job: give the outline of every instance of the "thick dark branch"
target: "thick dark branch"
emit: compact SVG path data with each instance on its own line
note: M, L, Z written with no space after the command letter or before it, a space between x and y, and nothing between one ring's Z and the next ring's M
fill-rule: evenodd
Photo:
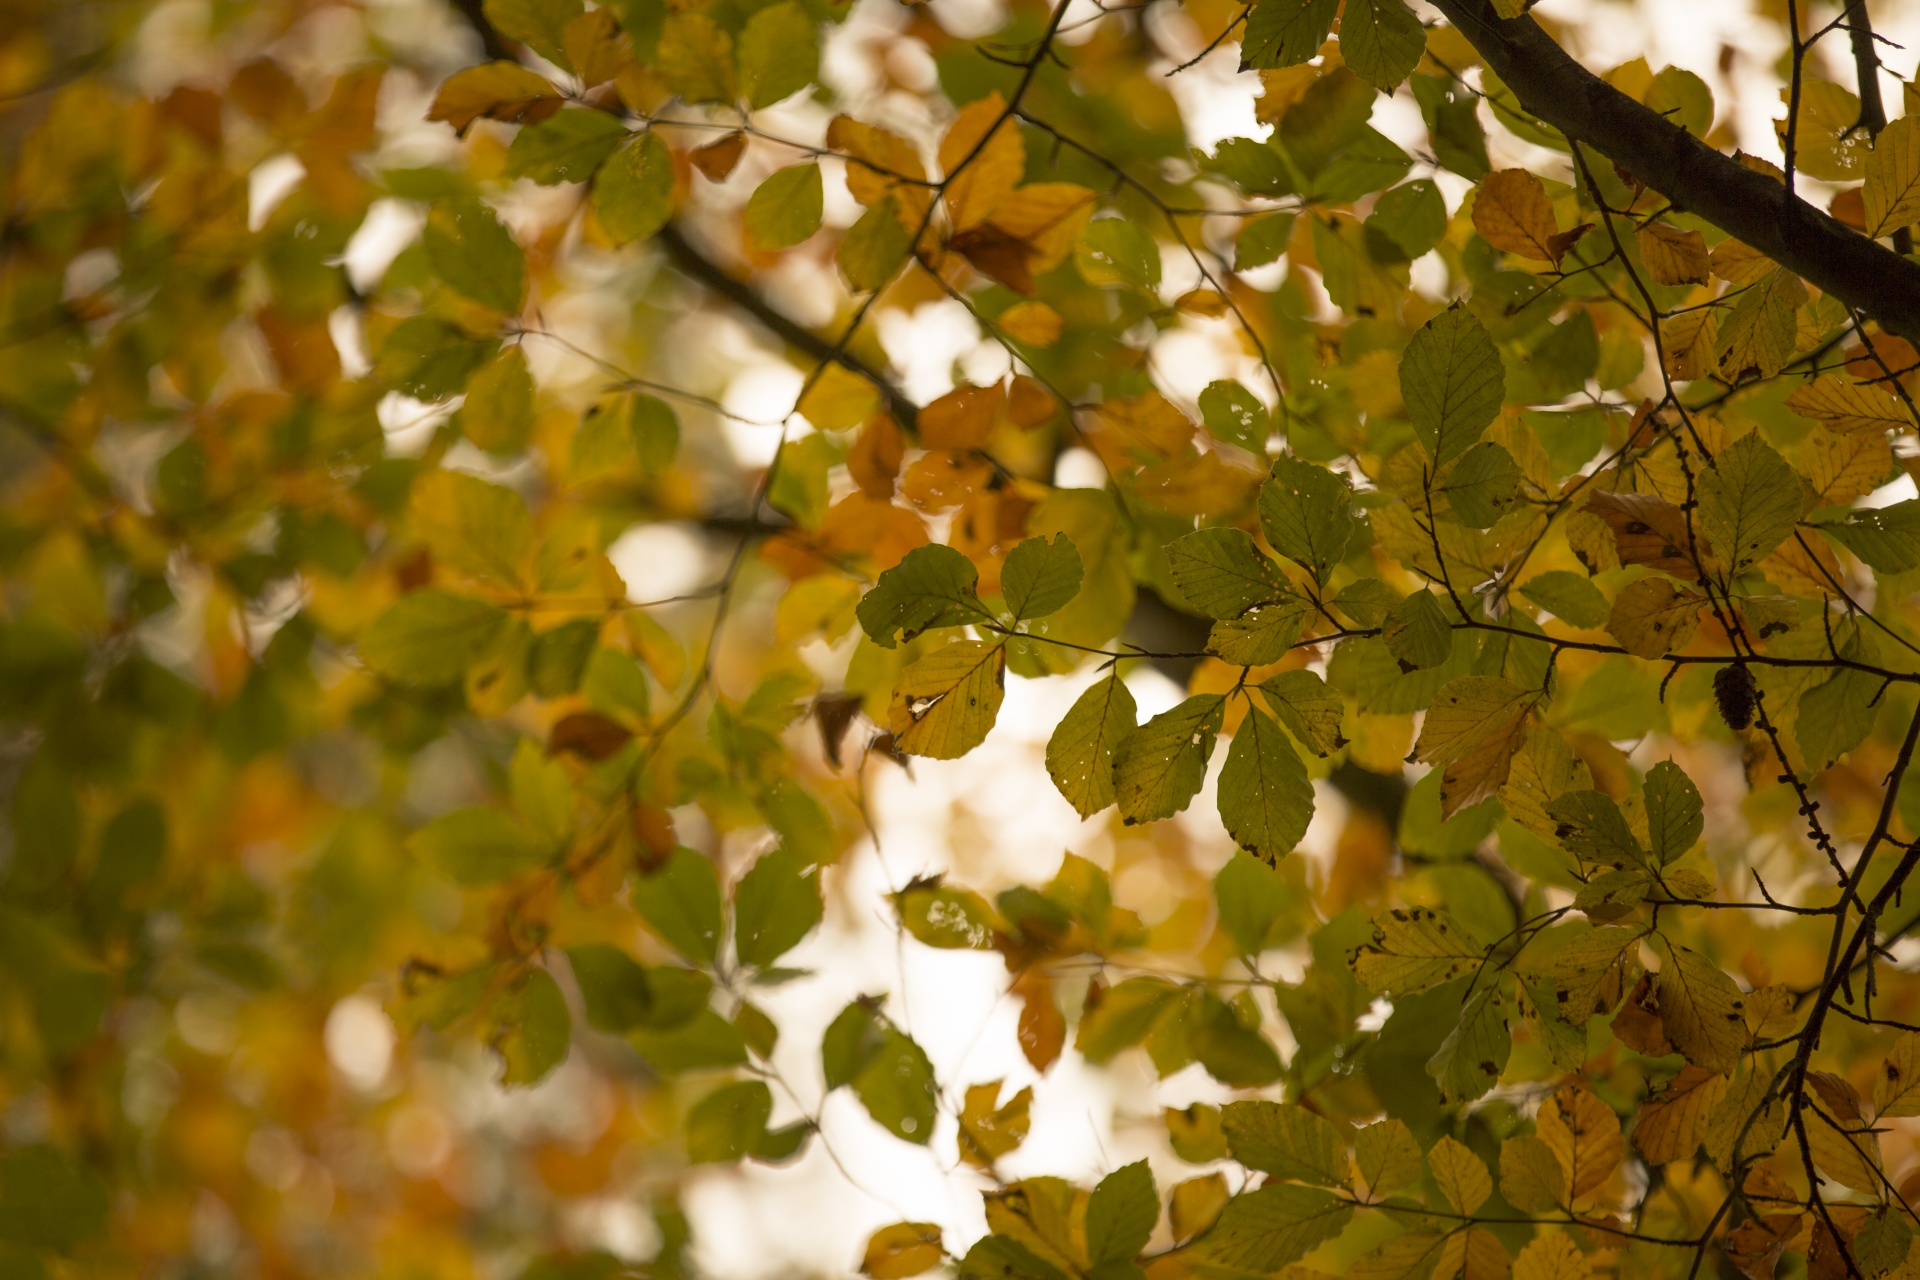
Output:
M1435 7L1472 43L1490 69L1510 87L1529 111L1567 136L1589 145L1688 211L1696 213L1897 334L1920 340L1920 267L1790 194L1780 183L1717 152L1658 113L1612 88L1572 58L1529 17L1503 21L1488 0L1434 0Z

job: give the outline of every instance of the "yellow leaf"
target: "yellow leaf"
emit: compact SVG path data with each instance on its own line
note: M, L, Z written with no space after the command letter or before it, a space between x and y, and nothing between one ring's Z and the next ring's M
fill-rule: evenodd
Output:
M874 1280L898 1280L923 1273L939 1265L944 1255L941 1228L935 1223L901 1222L880 1229L871 1236L866 1247L860 1271Z
M1036 274L1058 266L1067 257L1094 210L1097 197L1093 191L1070 183L1036 183L1016 188L997 201L987 222L1028 246L1027 269ZM976 165L988 159L984 153ZM995 147L1001 144L996 136Z
M1608 1106L1583 1086L1576 1084L1562 1088L1542 1104L1536 1118L1536 1132L1559 1159L1574 1201L1591 1198L1611 1177L1624 1155L1624 1144L1618 1118Z
M1450 1137L1442 1137L1428 1155L1428 1162L1437 1185L1456 1210L1463 1215L1471 1215L1489 1198L1493 1189L1492 1177L1482 1159L1463 1144Z
M1721 320L1716 355L1720 373L1732 380L1754 373L1767 378L1779 372L1794 355L1798 336L1797 313L1808 297L1804 284L1792 273L1779 267L1739 295L1732 308Z
M1907 1116L1920 1115L1920 1033L1908 1032L1897 1041L1876 1076L1873 1095L1876 1120Z
M1502 728L1498 728L1463 757L1446 765L1443 770L1441 785L1441 817L1448 821L1457 813L1495 794L1508 781L1514 756L1524 744L1527 730L1526 716L1524 708Z
M1688 1060L1700 1066L1722 1072L1732 1069L1747 1039L1742 994L1731 978L1703 955L1655 935L1656 947L1664 947L1663 963L1655 983L1661 1019L1669 1039Z
M1697 632L1700 609L1708 602L1702 593L1659 576L1637 580L1621 590L1613 605L1606 628L1627 651L1642 658L1655 659L1683 650Z
M1035 301L1016 304L998 317L997 324L1002 331L1018 341L1042 348L1052 345L1062 332L1063 322L1058 313L1045 303Z
M1567 1232L1555 1230L1528 1243L1515 1258L1512 1275L1513 1280L1588 1280L1592 1273L1589 1263Z
M879 411L880 395L869 380L837 363L826 365L797 406L797 411L820 430L846 430L861 424Z
M1884 432L1846 432L1838 435L1816 426L1802 442L1801 470L1813 487L1830 504L1845 504L1874 490L1893 471L1893 458L1889 439Z
M1445 766L1465 759L1482 744L1512 732L1514 724L1522 719L1538 698L1538 694L1501 677L1469 676L1452 681L1442 688L1427 713L1414 753L1421 762Z
M1533 260L1557 263L1561 254L1552 244L1558 229L1551 202L1540 179L1529 170L1513 169L1490 173L1482 182L1474 200L1472 218L1475 229L1495 248Z
M1881 1188L1882 1160L1878 1135L1862 1116L1858 1096L1846 1081L1829 1073L1811 1072L1808 1077L1807 1101L1811 1104L1803 1114L1808 1146L1817 1169L1830 1179L1855 1190L1878 1194Z
M1728 239L1715 246L1709 256L1712 273L1737 288L1754 283L1763 278L1778 265L1757 250L1737 240Z
M1008 118L1006 101L996 91L963 107L950 127L939 147L939 161L946 180L945 192L955 230L963 231L985 221L1018 182L1025 165L1024 145L1014 123Z
M1553 731L1536 726L1528 726L1522 748L1512 759L1508 780L1501 788L1502 803L1511 818L1543 839L1552 840L1559 823L1545 813L1545 806L1564 792L1591 788L1592 780L1587 765L1575 757L1566 739Z
M885 128L864 123L842 114L831 121L826 134L827 145L847 157L846 180L850 193L864 205L873 205L890 193L895 194L901 219L910 229L917 228L931 204L931 188L925 184L925 170L918 151L908 140Z
M1874 154L1866 156L1866 186L1860 187L1860 201L1866 205L1866 235L1883 236L1911 223L1920 223L1920 119L1904 115L1886 126L1874 140Z
M558 89L543 77L512 62L495 61L458 72L441 85L429 109L427 119L449 122L457 131L464 132L473 120L484 117L510 122L534 124L558 111L565 101Z
M567 22L562 33L563 46L576 74L583 85L591 87L613 79L632 59L631 43L610 9L598 8L578 15Z
M1649 1165L1659 1165L1690 1158L1705 1139L1712 1114L1726 1094L1729 1082L1725 1076L1702 1067L1689 1064L1658 1094L1647 1100L1640 1108L1633 1132L1634 1143Z
M1702 307L1659 319L1665 374L1674 381L1690 381L1702 376L1712 367L1711 358L1717 341L1718 325L1716 313L1712 308Z
M1664 286L1690 283L1707 284L1711 275L1708 251L1701 233L1660 223L1652 223L1639 228L1636 238L1641 257L1653 279Z
M1023 1088L1003 1106L997 1105L1002 1082L996 1081L968 1087L959 1121L958 1148L963 1161L989 1170L997 1159L1015 1150L1027 1136L1030 1127L1031 1087Z
M1915 425L1897 397L1877 386L1848 381L1835 376L1823 375L1793 391L1786 399L1785 404L1796 413L1820 422L1830 430L1846 432L1877 432L1911 430Z
M1358 1130L1354 1140L1354 1163L1372 1196L1377 1199L1409 1186L1419 1179L1421 1168L1421 1153L1411 1132L1403 1121L1389 1117Z
M1500 1164L1500 1187L1503 1198L1516 1208L1532 1213L1546 1213L1562 1206L1566 1198L1565 1175L1553 1150L1538 1136L1523 1135L1503 1140L1501 1145Z
M702 12L673 12L666 18L659 40L656 67L673 92L689 103L731 101L736 95L732 36Z
M939 759L958 758L980 744L992 728L1004 694L1005 651L1001 645L978 641L960 641L933 652L907 668L899 678L889 710L889 727L901 752Z
M1173 1237L1176 1242L1191 1239L1211 1226L1230 1197L1224 1176L1216 1172L1183 1181L1175 1186L1170 1197L1169 1216Z

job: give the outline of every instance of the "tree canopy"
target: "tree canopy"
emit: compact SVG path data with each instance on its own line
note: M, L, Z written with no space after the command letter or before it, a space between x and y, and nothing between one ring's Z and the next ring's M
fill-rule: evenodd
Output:
M1911 1280L1920 1178L1920 780L1920 408L1920 67L1881 30L1898 5L1760 0L1715 68L1593 60L1591 30L1630 11L1514 0L456 0L19 0L0 22L0 1276L684 1277L828 1270L969 1280L1574 1280L1615 1275ZM813 1229L832 1255L766 1244L755 1196L827 1184Z

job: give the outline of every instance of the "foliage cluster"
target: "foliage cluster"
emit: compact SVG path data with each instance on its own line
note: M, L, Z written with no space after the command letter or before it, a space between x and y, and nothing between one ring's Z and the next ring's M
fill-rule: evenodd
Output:
M1920 341L1744 244L1608 159L1609 137L1564 137L1484 64L1487 32L1535 28L1514 0L1440 5L1448 26L1393 0L1011 4L982 35L888 0L502 0L438 7L207 4L191 59L178 47L181 6L39 3L1 18L0 749L11 819L0 899L0 1273L681 1276L698 1256L678 1195L697 1166L803 1161L825 1145L824 1101L843 1089L891 1139L950 1152L984 1202L984 1235L906 1221L875 1232L859 1265L877 1280L948 1268L967 1280L1363 1275L1380 1280L1575 1280L1588 1275L1911 1276L1919 1176L1920 986L1910 972L1920 858L1920 499L1862 504L1913 470ZM943 1076L878 983L796 1053L777 1010L816 934L869 843L869 781L993 748L1010 676L1080 689L1046 746L1045 770L1095 838L1201 892L1134 903L1086 856L1002 885L927 873L887 895L904 946L996 954L1032 1072L1077 1058L1208 1076L1229 1100L1156 1114L1158 1155L1092 1181L1005 1173L1032 1129L1033 1089ZM1823 17L1787 0L1781 162L1736 156L1902 262L1920 215L1920 99L1911 83L1889 121L1865 4ZM559 1106L606 1113L585 1140L497 1131L393 1080L364 989L378 993L413 1065L487 1063L509 1090L573 1072ZM1264 134L1192 149L1168 78L1236 45ZM1733 138L1701 76L1637 59L1606 72L1607 91L1724 152ZM958 307L991 347L917 404L887 325ZM726 325L771 332L799 392L765 422L736 413ZM648 1259L581 1250L566 1207L585 1200L646 1206ZM1189 401L1156 354L1210 343L1223 373ZM693 590L653 591L675 537L717 553ZM1209 783L1232 858L1210 862L1183 819ZM391 261L360 269L373 228L419 223ZM1178 702L1142 719L1143 669L1181 682ZM1421 121L1417 143L1387 136L1388 99Z

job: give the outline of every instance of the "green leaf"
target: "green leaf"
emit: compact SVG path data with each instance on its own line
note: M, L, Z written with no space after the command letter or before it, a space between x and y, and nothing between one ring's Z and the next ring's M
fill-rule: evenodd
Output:
M1290 1181L1306 1182L1328 1187L1345 1186L1349 1163L1344 1135L1328 1120L1299 1106L1266 1101L1247 1101L1230 1103L1223 1109L1222 1122L1233 1158L1245 1166Z
M676 849L665 864L634 879L633 901L642 918L680 955L697 964L710 965L716 960L723 923L720 884L711 862L697 851L683 847Z
M838 261L850 284L858 291L877 291L892 281L906 261L912 238L912 231L902 222L896 197L889 193L870 206L845 234L836 252Z
M1385 235L1404 252L1409 260L1417 259L1437 246L1445 232L1448 220L1445 202L1436 184L1431 179L1418 179L1390 189L1379 197L1365 223L1369 231L1377 231ZM1381 6L1399 7L1398 0L1375 0Z
M508 1086L535 1084L567 1058L571 1039L571 1018L565 999L556 981L543 969L533 969L520 987L504 996L497 1007L492 1042L507 1066L501 1082Z
M1213 888L1218 921L1242 955L1256 956L1263 951L1287 903L1280 880L1271 868L1242 851L1236 851L1215 877Z
M1370 1194L1376 1198L1409 1187L1420 1179L1422 1172L1422 1156L1419 1146L1404 1121L1390 1117L1365 1126L1354 1135L1354 1163Z
M820 227L823 209L823 184L818 164L807 163L781 169L763 181L748 200L744 214L747 239L752 246L763 251L785 249L806 240Z
M467 382L465 400L460 411L461 430L476 446L496 454L515 454L526 447L534 421L534 385L520 347L510 347L474 371Z
M1051 735L1046 752L1046 769L1062 795L1084 819L1115 802L1114 759L1118 746L1136 727L1136 705L1133 696L1116 672L1084 691Z
M956 759L981 744L992 729L1004 695L1005 646L981 641L958 641L923 657L900 674L889 710L889 727L900 752L938 759Z
M1305 1257L1308 1253L1343 1230L1355 1211L1349 1202L1324 1189L1285 1183L1269 1183L1231 1199L1203 1245L1207 1255L1222 1265L1262 1273L1275 1273Z
M776 849L761 856L741 880L734 895L735 950L742 964L765 968L770 966L799 942L822 920L823 909L816 869L785 849Z
M979 571L964 554L944 544L931 544L913 549L893 568L882 572L874 588L861 599L855 613L867 635L882 648L894 648L900 639L911 639L930 628L961 625L986 616L975 594Z
M1289 594L1279 601L1254 605L1238 618L1217 620L1209 631L1208 650L1230 663L1243 666L1259 666L1279 661L1296 643L1314 613L1312 604L1300 596Z
M1166 819L1183 810L1203 784L1208 761L1224 716L1224 697L1213 693L1194 696L1150 720L1123 738L1114 755L1114 775L1117 803L1128 824Z
M1158 977L1137 977L1125 980L1100 992L1097 999L1090 999L1075 1035L1075 1048L1087 1060L1096 1064L1105 1063L1122 1051L1140 1043L1171 1004L1182 998L1180 989Z
M923 1145L931 1140L937 1112L937 1094L931 1062L917 1043L899 1030L889 1027L884 1030L878 1047L852 1078L853 1091L876 1122L901 1139Z
M670 88L687 103L728 102L736 97L735 72L731 37L709 15L692 11L670 12L661 27L656 66Z
M993 912L984 899L970 891L935 882L916 881L898 894L894 902L902 924L919 942L941 949L991 950L994 937Z
M1092 1266L1132 1260L1145 1247L1159 1219L1160 1204L1148 1163L1143 1160L1122 1167L1102 1179L1088 1199L1085 1222L1088 1258Z
M1211 993L1196 993L1190 1005L1192 1012L1185 1027L1187 1048L1215 1080L1232 1088L1259 1088L1278 1082L1285 1069L1274 1048L1255 1028L1246 1024L1232 1006ZM1157 1052L1156 1060L1165 1072L1168 1068Z
M525 263L517 243L492 210L474 199L459 199L436 206L429 215L422 241L425 256L434 273L452 289L500 313L518 312L525 286Z
M566 949L569 964L581 993L588 1023L596 1029L613 1034L624 1034L647 1024L653 1009L653 997L645 969L622 950L606 944L586 944Z
M1159 247L1147 230L1133 221L1117 218L1101 218L1087 223L1075 248L1075 261L1080 274L1088 283L1097 287L1129 286L1145 290L1156 289L1162 279Z
M605 112L586 109L566 109L539 123L521 128L509 147L506 164L509 176L526 177L542 185L588 181L627 136L628 131L615 117Z
M1512 1049L1512 1037L1508 1029L1507 1004L1501 990L1502 979L1490 979L1468 999L1461 1012L1459 1022L1427 1064L1428 1073L1437 1081L1444 1104L1454 1106L1477 1099L1491 1090L1504 1070Z
M1286 251L1292 235L1295 215L1289 211L1265 215L1248 221L1236 239L1234 267L1235 271L1245 271L1274 262Z
M1246 531L1229 528L1206 528L1185 535L1168 545L1166 552L1171 580L1191 607L1215 619L1236 619L1254 605L1291 594L1288 585L1271 561L1259 552Z
M1264 456L1271 431L1270 417L1265 405L1240 383L1232 380L1220 380L1211 383L1199 394L1198 401L1204 424L1215 438L1248 450L1258 456ZM1246 237L1243 232L1240 244L1245 245Z
M607 235L616 243L623 244L650 238L665 226L672 213L674 175L671 155L659 137L650 131L631 136L599 170L594 181L592 202L594 213Z
M1489 529L1518 501L1522 473L1510 454L1502 445L1489 441L1484 441L1469 448L1454 465L1441 489L1447 496L1458 519L1472 529Z
M407 842L409 851L436 864L444 872L462 884L487 884L538 867L554 851L553 841L501 809L477 806L444 814L416 832Z
M1644 797L1653 856L1660 866L1670 864L1688 851L1704 832L1704 821L1701 795L1691 780L1672 760L1658 762L1649 771L1644 782Z
M1383 92L1391 92L1413 72L1425 50L1425 32L1419 20L1398 0L1348 0L1341 22L1340 51L1348 66L1359 76Z
M1258 502L1260 520L1269 543L1280 553L1309 571L1319 583L1325 583L1333 565L1343 559L1358 524L1354 516L1354 497L1350 481L1324 467L1285 456L1273 461L1270 478L1262 487Z
M1314 58L1331 33L1333 21L1339 8L1339 0L1258 0L1248 15L1241 47L1241 70L1268 69L1298 65Z
M746 1065L748 1058L745 1043L737 1027L714 1009L704 1008L689 1020L668 1030L635 1032L631 1038L634 1045L656 1070L669 1075L695 1071L721 1069Z
M1584 789L1566 793L1547 803L1547 814L1560 825L1560 840L1567 850L1583 860L1622 868L1646 866L1647 854L1631 830L1623 813L1611 798L1596 790Z
M1357 977L1372 993L1396 997L1418 994L1481 967L1488 948L1452 916L1429 908L1411 907L1387 912L1373 918L1373 941L1358 948L1352 964Z
M47 1145L22 1145L0 1154L0 1240L23 1247L49 1249L64 1253L103 1235L108 1225L110 1206L108 1194L88 1168L58 1149Z
M1801 512L1801 480L1755 430L1720 452L1697 479L1701 523L1710 544L1735 573L1763 559L1792 534Z
M1858 557L1870 567L1883 573L1904 573L1920 567L1920 499L1909 499L1883 508L1853 511L1845 523L1825 524L1818 526L1822 532Z
M1390 651L1405 669L1414 670L1438 666L1452 654L1453 633L1447 612L1441 607L1439 595L1428 591L1416 591L1404 598L1389 614L1384 625L1383 637Z
M378 383L428 402L443 400L463 390L470 375L499 349L496 339L478 339L434 316L422 315L408 318L393 329L375 357L373 374Z
M818 73L818 39L815 22L795 0L782 0L755 13L742 31L737 51L740 90L754 110L771 106L806 88Z
M1500 1192L1510 1205L1529 1213L1550 1213L1563 1204L1566 1196L1565 1173L1552 1149L1539 1137L1530 1134L1503 1140L1500 1153Z
M1778 267L1734 296L1733 307L1721 317L1714 355L1722 376L1734 382L1753 375L1768 379L1779 373L1793 357L1798 329L1796 314L1807 301L1806 287L1793 272Z
M565 52L563 35L566 24L585 10L581 0L484 0L482 10L488 24L501 35L531 48L542 57L566 70L574 70Z
M1819 771L1859 745L1870 733L1877 716L1877 699L1883 684L1880 679L1867 671L1844 670L1801 694L1795 714L1794 735L1809 768Z
M1304 764L1292 742L1274 720L1252 707L1232 739L1218 785L1218 807L1223 824L1238 845L1271 864L1293 850L1305 833L1314 812L1314 792Z
M1049 615L1068 604L1080 590L1084 575L1084 568L1078 551L1071 540L1064 533L1056 534L1050 543L1045 537L1028 538L1017 545L1007 555L1001 574L1002 595L1015 622Z
M690 1164L737 1161L752 1153L764 1134L772 1111L773 1100L769 1086L759 1079L724 1084L693 1105L687 1115L687 1147Z
M575 793L571 777L563 765L549 757L533 738L521 738L510 761L508 773L510 798L519 816L556 847L564 843L572 833L575 814Z
M1016 1239L1005 1235L994 1234L983 1237L972 1246L956 1266L956 1280L1066 1280L1063 1272L1037 1256Z
M1479 320L1469 310L1457 305L1441 313L1422 327L1408 344L1400 365L1401 390L1415 433L1438 469L1464 454L1499 414L1505 393L1504 372L1500 356Z
M1345 701L1315 673L1301 670L1277 673L1258 686L1277 719L1303 744L1323 757L1347 743L1341 731L1345 715Z
M1518 590L1523 597L1574 626L1589 629L1603 626L1608 617L1611 605L1587 576L1567 570L1553 570L1535 576Z

